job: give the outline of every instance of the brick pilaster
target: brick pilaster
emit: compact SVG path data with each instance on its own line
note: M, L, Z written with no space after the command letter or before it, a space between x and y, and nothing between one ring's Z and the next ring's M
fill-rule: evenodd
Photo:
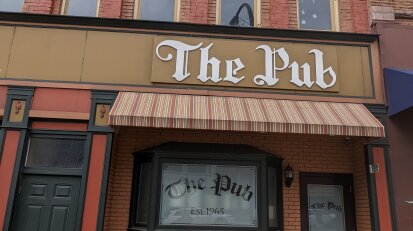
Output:
M121 14L122 6L122 0L101 0L100 2L99 17L114 18L120 18Z
M52 9L52 0L25 0L25 2L23 8L23 12L28 13L48 14L50 14Z

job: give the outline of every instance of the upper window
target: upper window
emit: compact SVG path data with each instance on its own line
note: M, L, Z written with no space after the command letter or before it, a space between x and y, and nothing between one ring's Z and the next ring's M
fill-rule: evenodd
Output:
M62 6L63 14L67 15L78 16L83 16L94 17L98 16L98 10L99 0L64 0Z
M23 10L24 0L0 0L0 11L11 12L22 12Z
M325 30L337 30L335 16L336 9L335 4L335 0L299 0L299 10L298 14L299 20L299 25L300 29Z
M256 18L256 12L258 8L257 5L256 0L217 0L217 24L226 25L248 27L252 27L258 25Z
M46 167L69 168L81 168L83 164L84 151L85 145L85 139L56 138L46 137L41 137L35 136L30 139L29 149L25 165L27 167Z
M135 17L143 20L164 21L179 21L178 18L179 17L178 10L179 6L178 5L179 0L136 0L135 3L137 4L135 8Z
M275 157L249 146L196 144L184 143L169 143L150 150L135 154L135 159L130 228L134 229L143 228L150 231L157 230L179 231L200 229L207 230L243 230L247 231L270 230L280 229L282 212L281 201L281 161Z

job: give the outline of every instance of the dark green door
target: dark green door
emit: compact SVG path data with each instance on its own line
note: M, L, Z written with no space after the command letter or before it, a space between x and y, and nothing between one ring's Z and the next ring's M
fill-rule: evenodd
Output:
M31 136L26 157L20 173L20 178L13 213L13 231L75 231L79 226L79 207L81 195L81 189L83 172L85 147L85 137L81 136L55 135L43 135L37 134Z
M81 177L64 176L30 175L23 175L23 182L20 191L16 214L15 227L15 231L69 231L75 229L75 224L78 205Z

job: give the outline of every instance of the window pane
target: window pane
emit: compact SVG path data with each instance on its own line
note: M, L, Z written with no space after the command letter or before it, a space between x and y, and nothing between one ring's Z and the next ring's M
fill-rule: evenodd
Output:
M141 11L140 18L145 20L166 21L174 21L175 4L175 0L142 0L141 3Z
M257 227L257 186L256 173L257 171L255 166L234 166L212 165L184 164L163 164L162 169L161 203L160 220L160 224L167 225L194 225L227 226Z
M340 185L322 185L308 184L307 186L308 196L308 207L309 221L310 231L345 231L345 215L343 199L343 187Z
M221 5L221 24L224 25L242 26L245 27L254 26L254 11L255 13L254 4L254 0L222 0Z
M83 162L85 141L83 140L60 139L48 138L39 138L35 137L30 139L30 143L29 150L26 162L26 167L49 167L72 168L81 168Z
M67 5L68 3L67 10L67 15L78 16L86 16L95 17L96 15L97 5L97 1L95 0L68 0Z
M148 221L149 207L150 184L151 182L152 164L148 163L145 163L141 165L141 169L139 179L139 187L138 192L139 190L138 199L138 204L137 219L137 223L144 224L146 225Z
M276 192L277 192L276 186L277 184L276 169L272 167L268 167L268 184L267 182L268 190L268 195L269 223L269 227L277 227L277 207L276 200L277 196Z
M25 0L0 0L0 11L15 12L22 12L24 1Z
M303 29L328 30L332 30L331 14L330 5L330 0L300 0L299 8L300 28Z

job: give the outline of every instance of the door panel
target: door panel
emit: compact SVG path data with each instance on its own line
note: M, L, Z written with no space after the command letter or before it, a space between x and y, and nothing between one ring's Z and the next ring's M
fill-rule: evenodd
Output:
M306 173L300 173L300 180L301 213L302 227L302 231L352 231L356 230L355 219L354 196L352 190L353 186L352 179L352 175L346 174L328 174Z
M16 210L16 215L14 229L16 231L69 231L74 230L78 205L80 188L81 177L71 176L61 176L33 175L23 174L22 184L18 198Z
M51 223L50 228L51 226L50 230L66 230L68 220L69 212L69 207L67 206L53 206L50 220Z
M307 187L309 227L310 231L346 231L345 221L344 206L343 193L343 189L342 185L330 185L308 184Z

